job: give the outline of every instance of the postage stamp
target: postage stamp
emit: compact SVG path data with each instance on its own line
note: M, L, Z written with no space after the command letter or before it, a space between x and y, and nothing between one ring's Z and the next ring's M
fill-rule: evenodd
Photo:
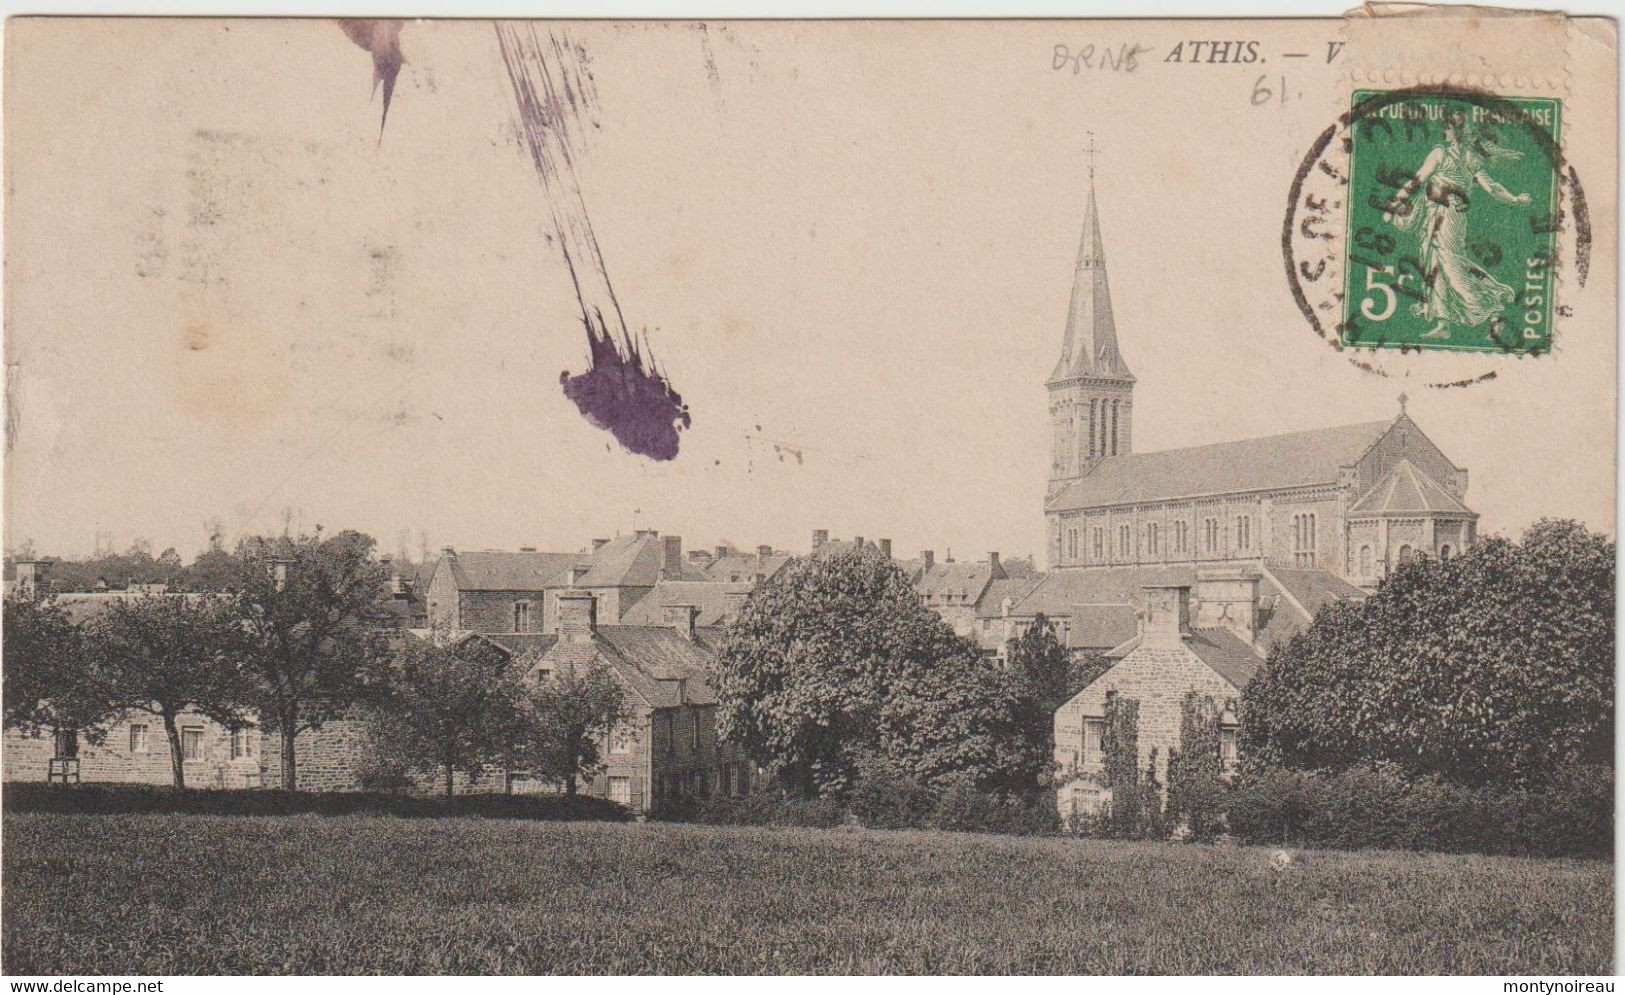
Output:
M1395 100L1386 91L1358 90L1353 94L1352 127L1348 130L1349 180L1341 340L1348 347L1537 354L1549 350L1552 336L1554 266L1560 215L1557 149L1561 138L1561 100L1554 97L1501 97L1491 102L1445 93L1412 93Z

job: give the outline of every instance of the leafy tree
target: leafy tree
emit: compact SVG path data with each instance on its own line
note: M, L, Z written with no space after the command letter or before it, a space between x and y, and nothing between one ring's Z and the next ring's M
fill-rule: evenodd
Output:
M229 603L213 599L153 595L115 602L90 623L89 634L94 684L119 714L144 713L160 719L169 745L174 788L185 789L183 749L178 721L182 713L194 709L231 728L243 724L242 704L247 694L237 667L236 653L241 646L241 630Z
M376 698L372 732L381 753L409 765L441 771L446 795L453 795L455 770L462 769L476 776L486 763L503 760L522 728L524 694L519 667L484 641L475 639L453 640L447 632L434 632L425 638L405 636Z
M1023 721L1030 711L1005 672L994 667L971 650L940 658L934 665L909 667L895 677L891 692L879 706L879 751L923 784L937 786L952 778L981 790L1025 792L1034 789L1053 766L1053 747L1048 735L1035 739Z
M0 695L4 701L4 727L33 735L45 729L81 729L92 734L112 708L96 691L81 630L53 598L15 592L5 598L3 608L4 661L0 669Z
M532 682L528 695L528 731L518 752L519 762L546 781L563 784L568 795L576 795L578 779L593 777L603 766L599 744L612 734L616 726L633 718L620 680L605 664L598 662L586 667L570 667Z
M1123 696L1114 690L1106 694L1102 741L1103 785L1113 790L1107 827L1114 836L1134 837L1140 822L1140 783L1138 733L1139 703L1137 699Z
M997 705L1007 694L992 668L976 659L975 647L955 636L936 614L925 608L902 569L873 551L852 551L835 556L795 559L753 591L724 637L713 671L719 697L719 727L722 735L739 743L784 785L806 798L848 790L856 764L865 757L891 753L918 773L934 775L959 764L981 763L1001 748L993 746L1008 719ZM975 737L958 748L924 724L941 721L956 722L955 738ZM935 703L951 699L956 703L954 717Z
M249 702L267 728L281 735L281 786L290 791L297 787L296 741L299 734L346 714L377 680L389 657L384 630L395 622L386 602L384 569L373 559L373 538L348 530L324 538L318 529L315 535L246 538L237 545L234 585L247 639L242 668L251 689Z
M1613 753L1615 551L1613 542L1573 522L1542 520L1525 532L1520 543L1493 537L1446 561L1423 557L1401 565L1363 603L1341 602L1323 609L1309 628L1275 651L1245 691L1248 749L1296 768L1340 768L1383 760L1416 774L1433 773L1468 784L1540 781L1573 762L1611 764Z

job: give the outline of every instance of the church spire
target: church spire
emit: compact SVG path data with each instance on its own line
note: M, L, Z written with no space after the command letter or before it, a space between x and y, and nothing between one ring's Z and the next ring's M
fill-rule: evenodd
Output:
M1073 286L1061 356L1049 379L1051 383L1082 377L1102 377L1132 381L1133 376L1121 357L1117 341L1094 187L1094 155L1098 151L1090 133L1089 188L1085 218L1075 269Z

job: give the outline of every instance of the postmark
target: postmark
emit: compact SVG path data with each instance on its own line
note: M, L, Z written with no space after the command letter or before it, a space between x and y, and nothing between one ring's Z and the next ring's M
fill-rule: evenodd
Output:
M1290 290L1312 328L1337 349L1361 351L1350 358L1372 372L1390 372L1375 360L1377 350L1540 356L1551 351L1564 308L1559 287L1566 272L1583 285L1591 233L1579 178L1562 157L1562 102L1557 96L1504 96L1465 87L1432 85L1389 90L1355 90L1349 112L1320 135L1295 174L1282 236ZM1493 376L1492 372L1451 380L1452 385Z

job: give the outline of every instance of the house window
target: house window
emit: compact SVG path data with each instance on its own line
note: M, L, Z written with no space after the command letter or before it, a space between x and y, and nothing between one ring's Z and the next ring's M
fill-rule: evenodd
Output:
M632 791L631 778L627 776L612 776L608 778L609 786L609 797L611 801L627 806L632 805Z
M1083 752L1085 762L1092 763L1098 763L1102 760L1103 742L1105 723L1103 719L1085 719L1083 727L1083 739L1084 743Z
M182 759L186 761L199 760L203 759L203 729L199 727L186 727L181 730Z
M149 752L149 727L145 724L131 724L130 729L130 753L135 754L145 754Z
M72 729L60 729L54 733L54 754L56 758L70 759L78 757L78 742L77 731Z
M230 739L230 759L235 760L243 760L252 759L256 753L257 730L252 727L242 727L231 730Z
M664 737L666 748L666 754L671 755L676 753L675 726L675 716L669 712L662 716Z
M514 632L530 632L531 602L519 602L514 605Z
M692 708L691 713L691 751L696 752L700 751L701 739L701 710Z
M1238 729L1234 727L1220 728L1220 740L1219 745L1221 769L1227 772L1235 769L1238 759Z
M1359 572L1361 576L1369 576L1372 572L1373 563L1372 550L1370 545L1362 545L1359 552Z
M637 736L635 727L630 722L623 722L617 724L611 732L611 753L617 755L626 755L634 752Z
M747 762L740 762L737 766L737 776L735 780L736 793L741 796L749 794L751 778L750 767Z
M1104 558L1103 544L1103 528L1096 527L1092 531L1092 536L1093 556L1096 561L1100 560Z
M1317 535L1316 528L1316 515L1312 513L1293 515L1294 541L1294 565L1298 567L1315 567Z
M725 764L720 768L719 779L719 796L725 798L733 794L732 782L733 780L733 768L731 764Z

